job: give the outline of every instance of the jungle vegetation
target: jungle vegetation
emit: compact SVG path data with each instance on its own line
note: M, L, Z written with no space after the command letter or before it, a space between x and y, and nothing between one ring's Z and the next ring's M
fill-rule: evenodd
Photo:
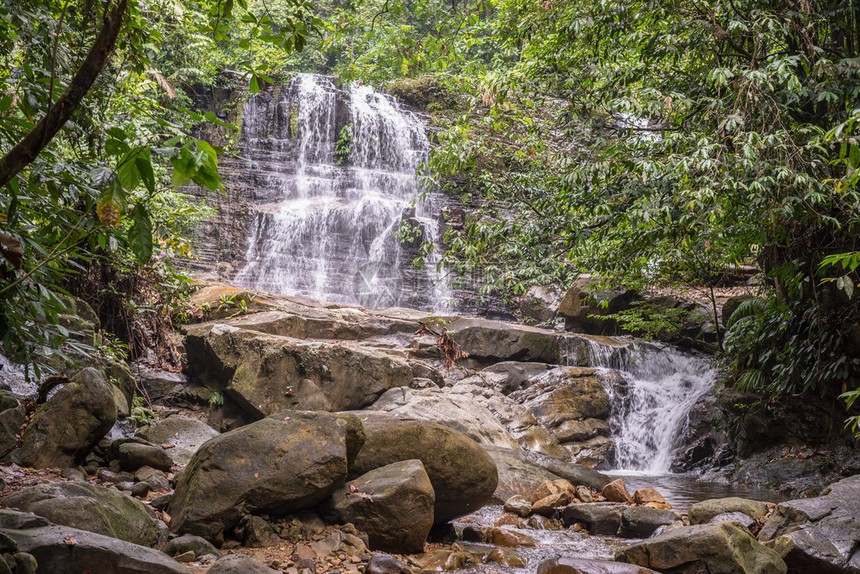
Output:
M765 395L814 393L841 397L850 405L860 394L860 297L856 291L860 258L860 171L860 9L855 0L453 0L4 0L0 9L0 187L0 330L4 353L21 362L60 352L67 333L57 322L65 293L88 295L133 350L150 344L174 309L184 280L170 262L190 252L186 230L207 213L176 190L189 181L218 190L218 149L192 135L201 122L224 124L214 115L195 112L188 95L195 84L231 84L255 91L297 70L327 73L384 86L432 114L437 144L424 170L434 184L461 198L471 211L465 229L447 237L447 264L463 273L480 271L487 290L516 295L535 284L566 284L580 272L594 273L612 286L692 285L711 290L741 266L757 266L767 279L758 297L742 305L725 327L723 355L732 384Z

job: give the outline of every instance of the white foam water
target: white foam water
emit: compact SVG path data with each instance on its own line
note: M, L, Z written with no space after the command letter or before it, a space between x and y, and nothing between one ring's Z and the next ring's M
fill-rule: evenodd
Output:
M717 372L706 357L683 352L673 346L644 343L636 343L622 348L589 341L589 361L592 366L613 369L621 372L626 384L608 388L612 405L610 424L612 435L616 442L615 460L617 469L655 474L668 473L672 462L673 451L679 446L688 421L688 415L693 405L716 384Z
M249 149L265 150L258 180L263 191L255 191L272 201L256 215L247 250L245 264L233 281L265 290L332 301L377 306L404 305L442 310L451 298L449 287L437 271L440 255L432 250L422 270L413 269L396 235L406 214L421 225L425 239L436 241L439 237L439 222L430 218L431 206L418 201L421 183L416 173L431 147L420 117L400 107L395 98L356 83L342 91L331 77L299 74L276 102L271 94L261 93L250 97L243 114L244 145ZM340 165L335 151L349 149L347 165ZM380 290L370 302L361 299L361 290Z

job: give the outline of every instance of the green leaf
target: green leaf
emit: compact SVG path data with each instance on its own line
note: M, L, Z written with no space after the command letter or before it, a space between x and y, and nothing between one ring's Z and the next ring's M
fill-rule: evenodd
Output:
M251 76L250 85L250 90L252 94L256 94L259 90L259 81L256 75Z
M121 219L127 208L127 202L125 190L118 180L114 179L100 194L97 201L97 214L102 224L108 227L115 227L120 224Z
M107 133L110 137L120 141L125 141L128 137L125 131L118 127L115 126L108 129Z
M136 258L142 263L147 263L151 258L153 249L152 232L152 226L150 218L142 203L137 203L131 213L132 223L128 232L128 239L129 245Z
M135 164L146 189L151 193L155 193L155 179L151 162L151 155L148 149L145 152L138 155L135 159Z
M123 141L111 138L105 142L105 150L108 155L114 155L119 156L128 153L129 149L128 144Z
M136 163L132 154L127 154L116 170L117 178L123 187L128 191L132 191L137 187L141 180L141 176Z

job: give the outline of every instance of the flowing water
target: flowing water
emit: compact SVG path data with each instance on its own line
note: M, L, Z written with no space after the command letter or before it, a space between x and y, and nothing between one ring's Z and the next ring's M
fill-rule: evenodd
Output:
M434 205L418 201L421 181L415 174L431 146L420 117L401 108L394 98L355 83L343 91L333 78L300 73L278 97L263 92L250 96L243 113L244 150L259 158L263 149L270 159L259 165L258 189L253 193L270 201L256 214L246 253L246 263L234 282L265 290L370 307L407 306L441 311L451 297L446 283L437 269L439 255L432 249L422 270L411 266L420 240L438 241L440 223L430 218ZM402 227L412 234L403 242L397 235Z
M28 376L23 366L12 362L4 355L0 353L0 381L8 385L12 392L19 395L26 396L32 396L36 394L38 387L39 381L31 369Z
M651 474L669 473L674 451L680 444L691 408L715 384L718 374L707 357L685 353L672 346L640 343L615 348L590 341L590 362L592 366L617 370L624 376L625 384L609 388L612 410L610 422L612 434L616 441L616 469L640 471Z

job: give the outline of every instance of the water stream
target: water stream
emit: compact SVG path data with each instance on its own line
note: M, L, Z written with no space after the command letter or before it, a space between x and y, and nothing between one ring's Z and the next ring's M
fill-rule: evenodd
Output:
M622 374L626 384L608 388L612 405L610 424L616 443L615 465L618 470L639 471L650 474L669 473L674 451L680 444L691 408L715 384L718 374L707 357L683 352L673 346L644 343L637 343L622 347L613 347L590 342L590 364L595 367L614 369Z
M271 158L254 166L260 171L255 194L269 200L256 214L247 247L246 264L235 277L234 282L270 291L377 308L400 305L442 311L451 298L448 286L436 269L440 256L432 250L422 270L412 267L413 251L422 240L438 241L440 223L430 217L436 207L430 202L419 202L420 180L415 173L431 147L420 117L401 108L395 98L356 83L342 90L333 78L301 73L279 95L265 92L250 96L243 113L244 149L256 157ZM409 228L411 236L403 242L396 234L403 228Z

